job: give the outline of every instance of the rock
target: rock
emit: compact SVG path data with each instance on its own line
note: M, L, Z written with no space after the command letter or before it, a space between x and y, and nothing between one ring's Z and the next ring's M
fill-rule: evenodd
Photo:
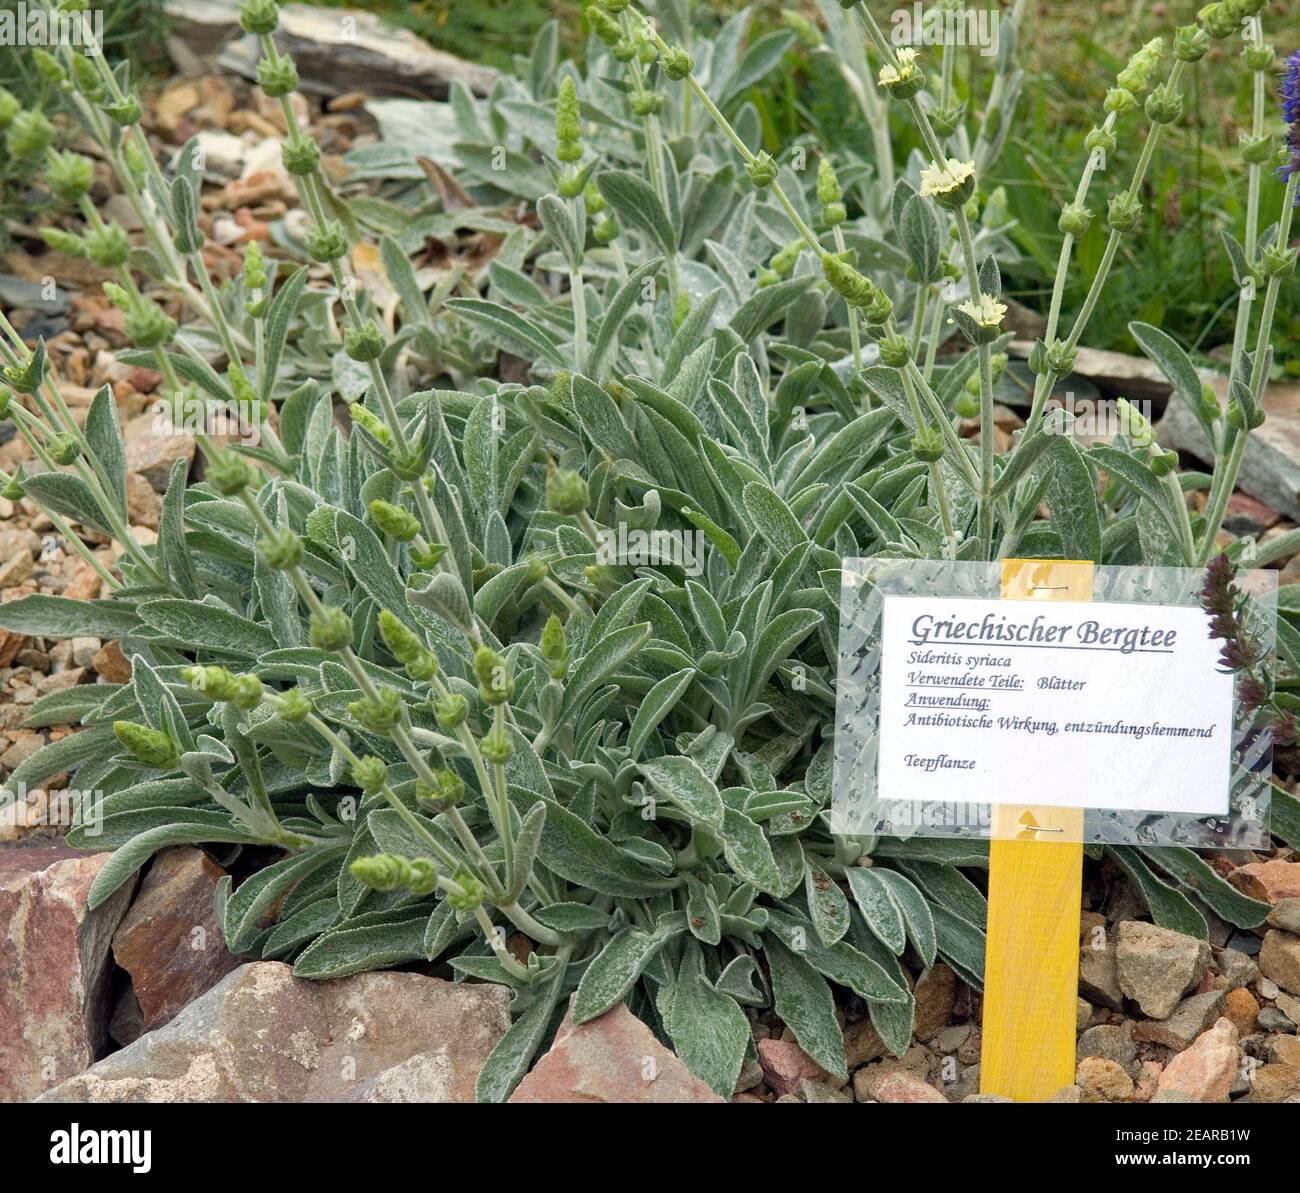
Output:
M32 576L34 569L33 557L28 552L20 552L0 562L0 590L16 586L21 584Z
M915 986L914 1038L921 1040L930 1039L946 1026L953 1009L958 985L955 973L941 961L922 974Z
M84 560L79 560L73 570L72 575L62 595L68 599L85 600L93 600L99 596L102 585L102 579L98 572Z
M1274 383L1266 386L1262 404L1266 418L1248 437L1238 482L1242 490L1293 520L1300 520L1300 383ZM1171 401L1157 428L1159 441L1165 446L1189 453L1205 463L1213 463L1212 451L1201 424L1182 401ZM1227 379L1217 375L1211 382L1222 404L1226 402Z
M969 1024L955 1024L943 1029L935 1039L934 1046L940 1052L946 1054L955 1053L966 1041L971 1033L973 1027Z
M1081 1032L1086 1029L1091 1019L1093 1012L1093 1007L1084 998L1078 998L1076 1008L1076 1031Z
M865 1018L857 1022L847 1025L843 1032L847 1067L850 1072L859 1067L884 1055L887 1048L871 1021Z
M873 1073L864 1081L863 1086L872 1100L882 1103L947 1103L948 1099L940 1092L917 1075L902 1069L887 1066Z
M128 683L132 673L131 663L124 656L119 641L108 641L97 653L92 660L92 668L106 681L112 683Z
M240 959L226 949L213 909L213 893L224 871L200 849L180 846L158 854L113 940L113 952L118 965L128 972L143 1016L143 1031L150 1031L170 1021L178 1012L241 964Z
M1237 1076L1239 1061L1238 1031L1227 1018L1220 1018L1210 1029L1201 1034L1190 1047L1174 1056L1160 1076L1154 1101L1160 1101L1163 1093L1177 1091L1196 1102L1225 1102Z
M198 147L202 154L207 175L229 180L240 176L248 148L240 137L219 129L204 129L197 134ZM179 161L173 161L174 170Z
M280 9L280 25L274 36L278 48L295 60L306 89L335 96L357 90L445 97L451 82L459 82L482 95L496 82L496 71L433 48L413 33L359 10L288 4ZM236 0L167 0L165 7L171 33L192 56L209 57L238 33ZM259 47L257 38L247 36L225 47L218 64L254 80Z
M1288 1034L1294 1034L1297 1030L1296 1024L1282 1011L1275 1007L1266 1007L1259 1011L1257 1018L1257 1025L1259 1031Z
M1159 1089L1150 1100L1152 1104L1192 1104L1199 1101L1195 1098L1179 1089Z
M1300 1091L1300 1069L1289 1064L1271 1063L1254 1069L1250 1082L1249 1102L1283 1103Z
M1259 1009L1259 1003L1249 990L1241 986L1228 992L1224 1000L1223 1015L1233 1023L1242 1038L1254 1032Z
M1076 1083L1080 1089L1082 1102L1126 1102L1132 1100L1135 1085L1127 1072L1116 1062L1099 1057L1089 1056L1079 1062L1076 1074Z
M21 845L0 850L0 1025L0 1102L28 1101L91 1065L105 1042L109 1016L107 986L111 968L109 953L112 935L130 900L130 883L92 913L86 905L90 886L110 854L87 854L61 845Z
M1126 996L1137 1001L1144 1014L1151 1018L1162 1019L1170 1015L1184 993L1199 982L1209 964L1211 950L1206 942L1155 925L1137 921L1119 923L1116 942L1116 961L1120 988Z
M736 1093L749 1092L762 1083L764 1079L764 1074L761 1066L756 1059L747 1056L742 1065L736 1085Z
M1268 924L1300 936L1300 897L1285 897L1277 901L1268 917Z
M334 1102L362 1096L360 1087L418 1056L429 1056L419 1087L435 1102L471 1102L477 1073L508 1025L509 990L497 985L453 983L415 973L379 972L318 983L294 977L290 966L277 962L254 962L237 968L168 1023L46 1094L44 1100L55 1102ZM401 1085L401 1073L388 1082L388 1090ZM443 1072L441 1084L430 1078L434 1069Z
M123 429L126 451L127 471L139 473L157 493L165 492L172 464L179 458L189 463L193 461L196 449L196 439L187 431L172 426L167 418L154 413L146 413L128 421Z
M162 500L150 482L140 474L132 472L126 475L128 518L131 525L144 526L154 530L159 530L162 505Z
M818 1081L805 1079L800 1082L799 1092L805 1104L837 1104L850 1103L854 1100L847 1091L833 1088Z
M1274 1000L1278 1009L1282 1010L1285 1015L1290 1019L1293 1024L1300 1026L1300 1000L1279 991L1275 996Z
M80 636L70 639L70 648L73 664L78 668L91 668L95 657L101 648L101 643L98 638L86 636Z
M1293 1034L1281 1034L1271 1038L1269 1042L1269 1051L1276 1062L1300 1068L1300 1038Z
M472 1099L465 1097L449 1097L456 1085L455 1066L442 1049L418 1054L388 1068L348 1090L343 1099L346 1103L439 1103L467 1101Z
M1279 522L1280 516L1276 510L1244 493L1234 492L1229 499L1226 508L1223 527L1239 537L1245 535L1259 536Z
M1115 938L1113 934L1103 932L1085 933L1081 944L1079 962L1079 992L1091 1003L1098 1003L1115 1010L1122 1010L1124 994L1120 987L1117 965Z
M1137 1047L1134 1038L1134 1029L1132 1021L1125 1021L1121 1024L1108 1024L1090 1028L1083 1033L1077 1043L1076 1052L1077 1061L1092 1057L1110 1060L1125 1068L1136 1059Z
M1001 1095L976 1093L965 1095L960 1101L966 1104L1014 1104L1014 1099Z
M758 1058L768 1085L779 1096L797 1091L801 1081L826 1079L827 1075L816 1062L806 1055L795 1041L769 1038L757 1042Z
M604 1014L575 1028L567 1014L551 1047L509 1097L511 1103L559 1103L582 1102L613 1103L726 1103L685 1067L622 1002Z
M1277 929L1271 929L1266 933L1259 955L1259 963L1262 974L1283 989L1300 996L1300 936Z
M133 989L128 986L115 1005L109 1025L109 1037L122 1047L131 1044L143 1034L143 1015Z
M1225 948L1218 955L1217 961L1219 972L1227 979L1229 990L1251 985L1258 977L1258 966L1253 957L1235 949Z
M1082 1102L1082 1090L1076 1083L1063 1087L1050 1096L1048 1104L1076 1104Z
M1134 1038L1140 1042L1157 1043L1177 1051L1185 1049L1211 1024L1219 1018L1225 1002L1225 993L1220 990L1194 995L1182 1001L1167 1019L1139 1022L1134 1029Z
M1143 1103L1151 1101L1158 1087L1158 1079L1165 1065L1155 1061L1147 1060L1138 1063L1134 1081L1134 1088L1133 1101Z
M1229 874L1229 881L1250 897L1274 904L1283 899L1300 898L1300 863L1277 859L1268 861L1251 863L1237 868Z
M7 668L12 666L18 654L27 647L28 640L27 636L11 631L0 629L0 668Z

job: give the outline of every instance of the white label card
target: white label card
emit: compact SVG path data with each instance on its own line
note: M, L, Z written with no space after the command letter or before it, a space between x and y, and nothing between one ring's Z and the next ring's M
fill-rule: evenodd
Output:
M878 799L1019 804L1215 815L1227 814L1233 715L1233 676L1218 669L1218 645L1208 637L1208 617L1200 608L1185 606L884 596L883 607L878 778Z

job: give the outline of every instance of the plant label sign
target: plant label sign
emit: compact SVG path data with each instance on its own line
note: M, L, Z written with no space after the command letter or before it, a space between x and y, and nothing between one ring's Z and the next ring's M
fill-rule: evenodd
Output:
M878 783L881 799L965 801L996 804L1038 805L1219 815L1227 814L1233 717L1233 677L1219 668L1205 613L1196 607L1063 601L1029 602L887 595L883 603Z

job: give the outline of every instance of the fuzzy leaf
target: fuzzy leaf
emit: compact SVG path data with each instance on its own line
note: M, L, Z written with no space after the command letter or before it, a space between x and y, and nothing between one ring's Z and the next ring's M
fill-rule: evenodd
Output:
M658 795L683 811L695 822L704 824L716 830L723 828L724 806L716 786L695 760L687 756L675 755L641 762L640 769Z

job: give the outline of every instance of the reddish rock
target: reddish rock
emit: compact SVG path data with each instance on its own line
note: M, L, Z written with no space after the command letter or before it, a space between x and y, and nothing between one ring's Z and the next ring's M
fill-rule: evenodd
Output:
M600 1017L575 1027L567 1014L551 1047L519 1085L509 1100L513 1103L726 1103L701 1080L693 1075L675 1055L661 1045L648 1028L621 1003Z
M1300 863L1277 859L1265 862L1256 862L1236 868L1230 876L1230 881L1247 895L1274 904L1285 898L1300 898Z
M1256 998L1245 987L1231 990L1226 996L1223 1007L1223 1015L1231 1021L1241 1037L1249 1035L1254 1032L1260 1006Z
M129 973L143 1017L143 1030L150 1031L171 1020L179 1011L241 965L241 960L227 950L213 912L213 892L224 872L200 849L180 846L158 854L113 940L113 954L118 964Z
M96 599L100 594L103 579L92 566L83 559L77 562L70 579L62 594L69 599L90 600Z
M43 1101L70 1103L201 1102L309 1103L355 1101L470 1102L482 1064L508 1028L510 991L498 985L449 982L415 973L375 972L329 981L312 981L294 977L288 964L258 961L238 968L169 1022L46 1094Z
M12 666L19 652L24 649L28 641L27 636L11 631L0 629L0 668L6 668Z
M796 1092L804 1079L816 1081L829 1079L823 1069L805 1053L794 1040L764 1039L757 1042L758 1057L767 1083L778 1096Z
M1240 491L1233 493L1227 502L1226 517L1244 517L1264 530L1276 525L1280 518L1280 514L1270 506Z
M1300 994L1300 936L1276 929L1270 929L1266 934L1258 957L1261 973L1279 986L1293 994Z
M1160 1062L1147 1060L1139 1063L1133 1097L1133 1102L1149 1102L1157 1091L1159 1077L1164 1067Z
M864 1083L866 1091L875 1101L882 1103L947 1103L948 1099L940 1092L917 1075L902 1069L887 1067L878 1074L867 1078Z
M108 642L97 652L92 661L92 668L106 681L112 683L126 683L131 679L132 669L130 661L124 656L119 642L115 640Z
M16 846L0 850L0 1103L30 1100L89 1066L105 1042L109 1009L106 988L110 969L109 952L112 935L130 900L130 883L93 913L87 910L88 889L110 854L86 854L57 844Z
M1207 1103L1226 1101L1237 1076L1239 1061L1238 1033L1235 1027L1227 1017L1220 1019L1188 1048L1172 1058L1157 1081L1157 1094L1175 1091L1198 1102Z

